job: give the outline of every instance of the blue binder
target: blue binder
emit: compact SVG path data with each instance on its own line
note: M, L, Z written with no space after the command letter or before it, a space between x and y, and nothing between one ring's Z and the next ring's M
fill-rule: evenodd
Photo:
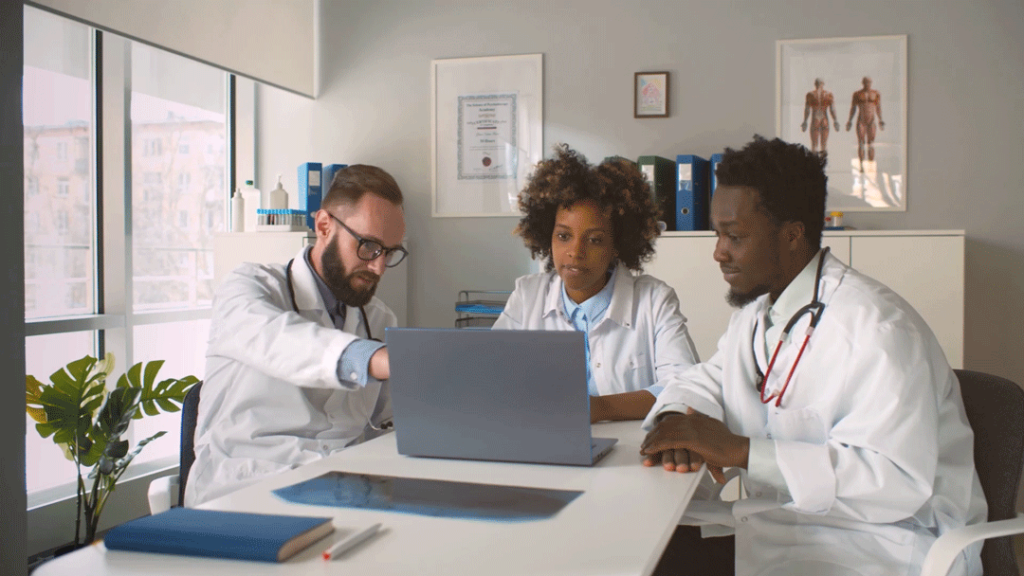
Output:
M306 224L310 229L314 229L314 220L313 216L320 208L322 197L321 172L321 163L309 162L298 166L298 209L306 212Z
M709 202L708 183L709 162L701 157L693 155L677 155L677 173L678 181L676 205L676 230L684 231L708 230L708 206Z
M713 196L716 189L718 181L716 172L718 165L723 160L723 154L721 153L711 154L710 161L710 167L709 180L710 184L709 189L709 198Z
M337 172L347 167L347 164L331 164L323 166L323 190L324 196L328 192L335 176Z

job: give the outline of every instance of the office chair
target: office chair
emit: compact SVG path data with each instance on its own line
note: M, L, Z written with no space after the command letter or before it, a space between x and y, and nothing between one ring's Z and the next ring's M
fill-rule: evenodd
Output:
M170 476L154 479L150 484L148 491L148 498L151 515L168 510L173 506L183 504L186 483L190 469L195 460L194 445L194 435L197 423L197 418L202 380L190 388L183 401L181 412L181 425L179 471L178 477Z
M1024 533L1024 514L1017 515L1015 504L1024 464L1024 391L1014 382L994 375L966 370L956 370L968 419L974 433L975 464L988 505L988 521L954 530L942 535L931 547L924 561L921 576L945 576L956 558L965 547L979 540L985 540L981 557L985 576L1020 576L1011 535Z

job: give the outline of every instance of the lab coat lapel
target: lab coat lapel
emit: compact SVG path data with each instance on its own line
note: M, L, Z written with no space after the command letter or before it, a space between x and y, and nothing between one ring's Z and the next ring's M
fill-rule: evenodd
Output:
M624 327L631 328L635 325L635 311L636 307L634 302L636 278L625 265L619 262L616 271L611 302L602 322L608 320L613 321Z
M292 261L292 286L294 290L296 306L303 317L313 320L326 327L334 327L318 289L314 277L315 273L306 262L305 253L308 248L302 248Z

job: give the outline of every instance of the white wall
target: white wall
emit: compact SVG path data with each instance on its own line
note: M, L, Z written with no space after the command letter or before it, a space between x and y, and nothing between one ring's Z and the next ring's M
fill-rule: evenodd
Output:
M165 1L141 0L24 0L29 4L65 15L102 29L188 56L232 72L310 96L315 95L316 40L314 23L318 0L179 0Z
M23 251L19 248L0 251L0 268L5 272L0 277L0 318L5 318L0 335L0 404L0 435L5 445L0 454L0 565L0 573L13 576L24 575L27 569L26 531L25 446L25 416L23 411L25 372L24 317L24 270ZM21 3L0 2L0 189L8 192L0 208L0 214L6 224L0 228L0 247L22 247L24 234L23 211L23 128L21 123L23 54L23 16Z
M906 213L848 214L848 224L865 229L966 229L968 237L967 260L965 366L1024 381L1024 225L1024 176L1021 170L1024 148L1024 7L1019 0L862 0L847 2L814 0L738 1L728 2L654 0L637 3L606 0L524 0L505 2L470 0L355 0L322 4L321 96L314 102L272 89L258 90L258 159L263 186L279 171L293 179L298 163L309 160L374 163L394 173L407 196L408 227L413 254L410 260L410 324L421 326L452 326L453 302L461 288L510 288L515 277L532 270L525 249L511 234L515 219L434 219L430 217L430 60L440 58L541 52L545 67L545 150L563 140L598 162L606 155L709 153L747 142L753 134L774 135L775 41L779 39L900 34L908 35L908 209ZM643 70L669 70L672 74L672 117L665 119L632 119L632 73Z

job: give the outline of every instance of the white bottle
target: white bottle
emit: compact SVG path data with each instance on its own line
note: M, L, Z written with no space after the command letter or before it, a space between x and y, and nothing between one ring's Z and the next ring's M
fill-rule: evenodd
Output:
M236 189L231 198L231 232L245 232L245 202L242 196L240 189Z
M288 208L288 195L281 182L281 176L279 173L278 178L277 187L270 192L270 209L284 210Z
M257 210L263 207L260 190L254 187L252 180L246 180L241 192L245 206L244 232L255 232L257 223Z

